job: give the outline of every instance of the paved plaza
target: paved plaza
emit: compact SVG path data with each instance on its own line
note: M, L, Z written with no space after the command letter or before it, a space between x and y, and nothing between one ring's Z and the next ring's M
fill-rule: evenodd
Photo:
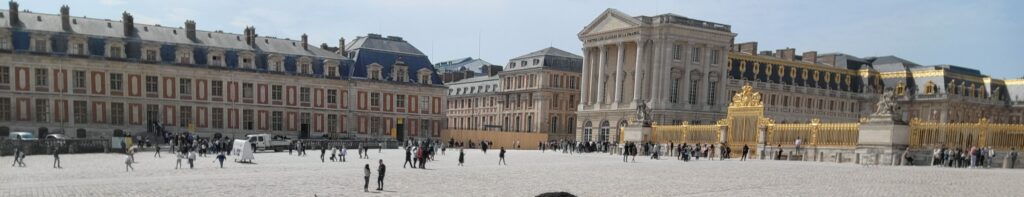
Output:
M235 164L230 156L223 169L217 168L213 156L200 158L195 169L174 169L175 159L169 153L160 158L153 158L153 152L138 153L134 172L124 172L123 154L88 154L62 155L64 169L51 169L52 155L34 155L27 158L27 167L3 166L0 175L0 196L315 196L532 196L546 192L563 191L580 196L1019 196L1024 195L1024 171L996 169L955 169L928 167L862 166L850 164L768 161L693 161L685 163L674 159L654 160L638 156L635 163L623 163L621 157L604 154L568 154L550 152L510 150L507 155L508 166L497 166L498 151L466 150L466 167L457 166L457 151L448 150L445 156L437 155L437 161L428 163L427 170L401 168L405 152L398 150L371 151L370 160L356 158L352 151L346 163L320 163L319 150L308 150L309 156L299 157L284 153L258 153L254 164ZM383 159L388 168L384 192L363 193L363 166L369 163L376 179L377 159ZM14 158L7 156L0 159L10 163ZM377 186L371 181L371 191Z

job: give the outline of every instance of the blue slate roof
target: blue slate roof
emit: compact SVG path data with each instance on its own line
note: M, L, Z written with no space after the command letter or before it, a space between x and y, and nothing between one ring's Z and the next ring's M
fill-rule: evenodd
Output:
M428 57L413 46L399 37L390 36L386 38L375 34L370 35L357 37L351 43L346 45L347 53L351 54L354 66L348 74L354 78L367 78L368 74L368 66L376 63L382 66L381 72L384 80L393 81L392 77L386 73L391 73L398 59L401 58L404 63L408 68L407 76L410 81L401 83L419 83L418 71L422 69L427 69L432 71L431 76L432 85L442 85L443 83L436 70L431 63Z

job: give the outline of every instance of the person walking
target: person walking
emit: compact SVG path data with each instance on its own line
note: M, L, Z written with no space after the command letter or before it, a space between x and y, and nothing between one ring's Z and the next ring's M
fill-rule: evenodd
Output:
M54 161L54 168L61 168L60 163L60 159L59 155L60 149L59 144L57 147L56 145L53 151Z
M463 149L460 149L459 160L458 158L459 164L457 165L461 166L464 166L464 160L465 152L464 154Z
M368 192L368 186L369 180L371 173L370 169L369 164L366 164L364 168L365 175L364 176L364 192Z
M161 156L162 158L160 151L161 153L161 147L158 145L156 145L155 148L155 152L154 157L160 158Z
M321 156L320 156L322 163L326 162L324 160L326 152L326 150L325 146L321 146L320 149L321 147Z
M403 168L406 168L406 164L408 164L414 167L415 169L415 165L412 163L411 158L411 151L407 146L405 153L405 162L403 164Z
M197 154L195 150L191 150L193 151L189 151L188 156L188 162L190 166L190 169L194 169L194 163L196 159Z
M177 169L181 168L182 162L181 162L184 157L185 156L181 153L177 153L175 154L177 159L176 160L176 165L175 169Z
M382 191L384 182L385 172L386 167L383 163L382 159L379 160L378 174L378 178L377 183L378 181L378 186L377 190L380 191Z
M130 171L128 170L134 171L134 167L133 169L132 164L133 163L132 158L128 155L126 153L125 158L126 172Z
M347 153L347 149L346 146L343 145L341 150L339 154L341 162L346 162L346 158L345 158Z
M216 158L219 162L220 166L220 168L223 168L223 164L225 159L226 159L226 157L224 152L220 152Z
M741 161L745 161L746 160L748 156L749 148L747 144L745 144L742 149L742 154Z
M14 160L11 166L13 167L18 164L19 164L20 155L19 154L19 150L18 148L14 148L13 152Z
M358 154L360 159L363 159L363 148L362 144L359 144L357 148L358 150Z
M506 151L503 146L502 148L501 146L499 154L499 165L501 165L503 164L507 166L507 163L505 163L505 155Z

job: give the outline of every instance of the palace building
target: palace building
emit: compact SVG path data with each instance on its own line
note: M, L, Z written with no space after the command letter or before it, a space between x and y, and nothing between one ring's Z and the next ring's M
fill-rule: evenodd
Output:
M749 84L763 95L766 116L782 123L802 123L818 119L823 122L857 122L874 112L878 96L886 89L894 89L901 107L900 114L903 120L917 119L934 122L975 123L982 118L1001 123L1021 123L1024 111L1024 79L994 79L973 69L952 65L923 66L895 56L861 57L839 53L819 54L813 51L799 54L792 48L758 52L757 42L733 43L736 35L728 25L694 19L672 14L652 16L630 16L614 9L607 9L577 35L584 45L584 60L581 97L578 112L576 139L582 141L617 142L621 129L629 125L638 104L644 102L651 111L651 116L656 124L713 124L723 118L732 96L745 84Z
M576 111L579 95L579 77L583 57L552 47L543 49L510 59L503 71L446 83L449 87L448 114L448 129L486 130L533 133L546 133L551 140L563 139L570 140L574 138Z
M201 135L222 134L237 137L252 133L270 133L300 138L325 136L392 139L438 137L445 118L445 88L426 55L401 38L374 34L357 38L347 44L341 38L337 47L310 45L305 34L298 40L257 35L255 26L245 28L242 34L197 30L195 21L185 21L183 28L134 23L133 16L126 12L121 21L70 16L70 7L61 7L58 15L21 11L16 2L11 2L9 9L0 13L0 131L38 131L40 136L49 132L63 132L72 137L106 137L122 133L141 133L159 128L174 132L193 131Z

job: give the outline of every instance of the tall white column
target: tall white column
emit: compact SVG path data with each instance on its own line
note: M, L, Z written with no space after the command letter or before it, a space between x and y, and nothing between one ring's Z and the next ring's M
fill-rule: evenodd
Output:
M580 83L581 95L580 93L581 100L578 105L578 109L583 109L583 106L590 104L590 88L591 84L590 77L590 70L593 66L592 56L589 49L590 48L583 48L584 60L584 64L582 69L582 73Z
M650 74L652 79L651 98L647 101L650 105L656 103L661 100L662 95L664 95L662 85L665 82L662 78L662 71L665 66L664 63L664 59L668 59L664 49L666 45L671 45L671 43L655 42L656 43L654 47L655 56L652 62L652 67Z
M625 61L625 44L621 42L617 44L618 51L616 71L615 80L614 82L615 84L614 96L613 100L616 107L620 103L622 95L623 75L623 65Z
M602 104L604 104L604 92L605 86L604 82L605 80L604 69L606 62L607 64L607 59L606 54L607 50L606 46L602 45L599 48L598 70L596 73L598 77L597 86L597 102L598 108Z
M644 51L643 41L642 39L637 41L636 54L636 61L634 75L633 80L634 78L634 89L633 100L632 102L635 106L641 98L642 90L641 84L644 82L641 80L641 75L644 71L644 67L642 63L642 59Z

